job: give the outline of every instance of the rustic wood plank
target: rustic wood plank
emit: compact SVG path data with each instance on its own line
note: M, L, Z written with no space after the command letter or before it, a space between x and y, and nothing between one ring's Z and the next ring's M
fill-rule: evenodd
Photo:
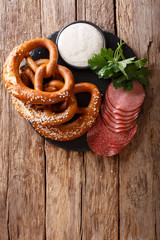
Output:
M97 240L109 239L114 240L118 239L118 163L117 158L103 158L90 152L91 153L85 153L84 164L85 175L83 185L82 211L82 227L83 239L87 240L88 239Z
M46 0L41 0L41 12L42 32L42 36L44 37L48 36L56 31L60 30L63 27L67 24L73 21L75 21L76 10L75 7L75 0L69 0L63 1L65 0L56 1L50 0L44 1Z
M45 148L46 152L46 161L47 171L46 182L47 186L46 205L46 239L55 239L60 240L67 239L81 239L81 193L82 165L83 153L72 152L61 150L46 142Z
M83 237L82 239L86 240L90 239L95 240L109 239L114 240L118 239L118 157L105 158L99 157L95 154L91 152L87 152L84 154L83 175L84 173L83 182L83 187L82 210L82 231ZM103 29L114 33L115 29L114 22L114 5L112 0L104 1L105 0L96 1L86 0L88 1L77 1L77 18L78 20L82 19L94 22L96 24Z
M81 239L81 193L82 171L83 154L81 153L67 151L56 147L52 145L46 141L45 145L46 159L46 239L62 240L75 239ZM42 25L42 32L44 37L45 37L58 30L62 28L66 24L75 20L75 1L73 0L59 1L43 0L41 1L42 11L41 17Z
M0 175L0 239L6 240L9 239L27 239L43 239L45 234L45 196L44 173L44 142L35 132L24 119L22 119L13 107L11 102L11 98L6 90L2 81L2 74L1 76L1 109L0 113L1 125L1 136ZM0 48L1 62L5 59L10 50L18 44L22 42L36 37L41 36L40 25L40 6L37 0L19 1L17 0L4 1L0 1L0 33L1 43ZM0 71L2 71L2 62L1 67Z
M45 239L45 226L46 228L46 239L114 239L118 239L118 158L102 158L92 153L85 153L83 158L83 153L70 152L57 148L46 142L45 146L46 164L44 160L44 148L43 141L15 111L12 106L10 97L1 80L1 107L0 116L3 133L1 134L0 169L0 239ZM132 1L122 0L117 2L117 20L118 34L123 37L139 56L149 57L149 65L152 69L151 84L146 90L146 98L143 111L138 123L139 129L137 134L132 142L120 155L120 239L148 240L153 239L160 239L160 193L159 186L160 182L159 143L159 88L158 80L160 69L158 61L159 57L159 14L160 4L158 0L152 1ZM114 32L114 11L113 1L109 0L91 1L69 1L41 1L41 5L38 1L2 1L0 3L0 43L0 53L2 61L0 67L1 72L4 60L9 50L17 44L25 40L41 36L41 31L44 37L59 29L76 18L89 20L96 23L103 29ZM46 208L46 227L45 225L45 207ZM47 176L45 180L45 163ZM46 184L46 197L45 194L45 182ZM78 10L76 15L76 4Z
M92 22L96 24L101 28L107 31L113 32L113 34L115 30L114 19L114 1L112 0L94 0L96 1L88 0L85 1L77 0L77 20L87 20Z
M132 1L126 1L122 0L117 2L117 21L118 33L134 50L138 57L147 57L149 60L149 68L151 69L152 73L149 79L150 81L150 85L146 87L146 97L142 114L139 118L138 123L138 132L133 140L120 155L120 239L148 240L155 239L160 239L160 173L160 166L159 159L160 155L159 146L160 126L159 128L160 114L160 101L159 97L160 87L159 82L160 68L159 61L160 57L159 44L160 29L159 31L160 15L160 2L157 0L153 1L149 0Z

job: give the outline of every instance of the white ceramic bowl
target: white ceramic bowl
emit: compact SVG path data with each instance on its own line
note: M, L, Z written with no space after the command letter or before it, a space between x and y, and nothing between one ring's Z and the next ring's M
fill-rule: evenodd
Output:
M69 24L62 28L59 32L57 36L56 43L59 53L61 57L65 62L67 64L73 67L80 69L84 69L89 68L88 63L88 59L94 54L95 54L99 53L101 48L106 46L105 38L103 32L98 26L91 22L87 21L79 20L81 21L76 21Z

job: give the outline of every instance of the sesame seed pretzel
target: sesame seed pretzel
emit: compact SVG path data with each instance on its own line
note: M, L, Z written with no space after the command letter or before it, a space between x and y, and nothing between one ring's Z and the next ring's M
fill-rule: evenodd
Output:
M77 83L79 84L75 84L74 91L75 94L82 92L88 92L91 94L91 98L89 103L87 107L78 107L77 109L77 113L81 114L80 115L77 119L70 123L63 124L58 126L51 127L47 126L42 126L38 124L33 124L33 127L42 135L53 140L64 141L72 140L77 138L81 136L87 132L93 125L95 123L96 119L98 116L101 103L101 95L98 89L94 84L88 83Z
M90 83L78 83L77 85L76 83L73 92L76 94L82 92L88 92L91 94L91 98L89 103L87 107L78 107L77 109L77 113L81 115L75 120L69 123L62 124L57 126L44 125L40 124L37 122L33 121L32 124L33 126L41 135L53 140L64 141L72 140L77 138L81 136L87 132L93 125L95 123L96 119L98 116L101 103L101 95L97 87L94 85ZM20 109L25 113L27 109L25 104L17 99L15 99L15 107L18 109L16 110Z
M70 70L63 66L57 65L57 59L58 55L56 46L51 40L42 38L38 38L40 39L35 39L25 42L18 46L14 48L8 56L5 62L3 70L3 78L6 85L11 94L23 102L27 102L31 104L45 104L56 103L61 101L70 95L71 90L74 86L74 78ZM57 70L62 77L63 77L65 84L63 88L57 91L51 92L47 92L43 91L43 79L54 75ZM19 72L19 68L20 64L25 57L28 64L32 70L35 74L34 79L34 89L27 87L22 81ZM39 66L35 63L29 54L32 50L39 47L46 47L49 51L49 59L48 63L43 64Z
M46 106L50 108L46 108L39 108L39 106L27 103L25 103L18 99L13 96L12 97L13 102L17 110L22 117L33 124L39 124L43 126L47 125L48 126L56 126L64 123L68 121L75 115L77 108L77 102L75 97L74 94L71 94L71 95L68 99L66 107L64 110L62 108L62 112L56 112L58 113L53 112L52 107L50 109L51 104Z
M51 40L41 38L39 39L35 39L24 43L13 49L7 58L3 70L3 79L12 95L13 102L18 112L27 120L32 123L33 127L42 135L53 140L64 141L72 140L81 136L89 130L95 122L98 115L101 103L101 95L98 89L94 84L88 83L82 83L74 84L74 78L70 70L63 66L57 64L57 50L55 45ZM50 59L41 59L34 62L29 53L29 52L38 47L46 47L49 51L50 55ZM91 95L90 101L87 107L81 107L77 106L76 93L89 92ZM26 65L20 68L20 65L24 57L28 65ZM42 79L52 77L53 80L49 80L45 85ZM77 114L76 118L72 118Z
M42 125L47 125L52 126L59 125L68 121L75 115L77 108L77 101L72 91L70 95L67 99L64 100L65 104L63 103L66 106L62 108L62 104L61 105L54 104L50 103L50 105L38 105L27 103L19 104L21 107L17 108L18 104L21 100L19 100L13 96L12 97L15 106L16 106L17 110L20 114L22 116L27 120L33 124L34 122ZM33 72L30 67L27 65L22 67L21 68L21 73L20 75L23 82L24 80L28 87L31 83L34 85L35 76ZM43 86L44 91L51 92L57 91L63 89L65 83L59 80L52 80ZM46 59L43 59L35 61L35 66L39 66L43 64L48 62L48 60ZM25 112L22 110L22 106L26 108ZM59 108L58 112L54 113L56 108L58 109Z
M59 73L57 69L53 75L53 79L55 80L50 81L46 84L44 86L44 91L51 92L53 92L62 89L64 86L63 78L62 77ZM22 80L26 86L29 86L33 85L34 87L34 71L36 71L32 66L30 67L27 65L20 67L21 72L20 75ZM42 109L43 107L43 111L45 115L51 115L53 111L54 112L61 112L67 109L67 102L68 98L67 98L63 100L64 102L60 105L52 104L52 106L48 105L44 106L44 105L40 108ZM40 59L34 62L34 68L35 66L37 67L43 64L46 64L50 61L47 59ZM31 62L30 66L32 64ZM60 79L58 80L55 79ZM33 69L33 72L32 70ZM60 80L62 81L59 81Z

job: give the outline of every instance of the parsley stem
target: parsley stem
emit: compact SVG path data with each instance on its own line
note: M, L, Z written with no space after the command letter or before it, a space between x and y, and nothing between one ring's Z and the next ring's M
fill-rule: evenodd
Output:
M122 43L122 39L120 39L120 43L118 43L118 46L116 50L115 49L114 58L117 62L121 57L123 60L125 60L125 58L123 54L122 45L127 43L123 42Z

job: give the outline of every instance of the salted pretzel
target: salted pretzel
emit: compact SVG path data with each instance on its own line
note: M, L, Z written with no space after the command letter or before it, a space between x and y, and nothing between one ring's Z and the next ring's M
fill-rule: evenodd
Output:
M24 118L32 123L34 122L38 123L42 125L47 125L52 126L59 125L68 121L75 115L77 108L77 102L75 97L73 93L72 92L68 98L64 100L63 104L59 105L55 104L45 105L37 105L26 103L24 103L25 106L27 110L28 111L24 114L23 110L17 108L18 111ZM26 86L30 86L31 84L34 86L35 75L33 71L37 70L33 68L37 66L37 68L43 64L46 64L50 61L47 59L41 59L36 61L35 61L32 69L27 65L21 67L21 71L20 75L22 80L26 85ZM64 82L63 82L59 80L52 80L43 86L42 86L44 91L49 92L54 92L60 90L64 88ZM57 71L54 77L56 77L61 78ZM13 101L15 105L17 104L17 100L13 97ZM58 113L54 113L57 112L58 110Z
M94 85L90 83L78 83L77 85L76 83L73 92L76 94L82 92L88 92L91 94L91 98L89 103L87 107L78 107L76 112L80 114L80 115L77 119L72 122L55 126L43 125L38 123L34 121L32 123L33 126L41 135L53 140L64 141L72 140L77 138L81 136L87 132L93 125L94 124L97 117L98 116L101 103L101 95L97 87ZM18 109L16 110L20 109L25 113L27 110L25 103L17 99L15 99L15 107Z
M98 89L94 84L88 83L82 83L74 84L74 78L70 70L63 66L57 64L57 49L53 42L47 39L40 38L42 39L35 39L24 43L15 48L9 55L6 60L3 71L3 77L8 89L11 93L14 104L18 112L27 120L32 123L33 127L42 135L53 140L66 141L74 139L79 137L88 131L94 123L99 113L101 102L101 95ZM46 47L49 51L49 59L41 59L34 62L29 53L29 52L38 47ZM77 106L76 93L89 92L91 96L90 102L87 107L81 107ZM21 62L25 57L27 65L20 67ZM47 83L45 83L44 79L49 78ZM76 120L73 118L76 114ZM53 80L49 80L51 76Z
M74 94L72 92L71 94L67 99L65 106L66 107L62 107L60 104L59 106L54 104L55 105L49 104L51 105L40 105L42 106L22 102L22 101L12 96L12 99L15 106L20 115L28 121L32 123L39 123L37 124L52 126L59 125L68 121L74 116L77 110L77 101ZM57 80L53 80L44 86L44 90L53 91L57 90L62 88L64 84L62 81ZM54 111L56 106L58 113ZM22 108L26 108L24 112ZM59 107L59 112L58 110Z
M27 62L28 63L31 65L25 65L20 68L20 77L21 77L24 84L29 87L31 86L31 82L35 89L36 88L40 90L43 89L43 85L40 84L42 83L38 81L36 84L40 86L35 87L35 73L39 66L48 64L49 63L49 59L41 59L34 61L31 60L31 58L26 58ZM58 73L58 68L56 68L52 75L53 80L54 79L63 81L63 79L59 72ZM59 86L58 90L64 87L64 83L62 86L61 84L61 88ZM53 87L51 91L56 91L57 89L53 89ZM56 84L57 87L60 84ZM45 91L48 91L46 88ZM27 60L29 59L29 61Z
M38 38L40 39L35 39L25 42L18 46L13 49L7 58L4 65L3 72L3 78L6 85L11 94L20 100L32 104L41 104L45 105L59 102L68 97L72 91L74 84L74 78L71 71L65 67L57 64L57 59L58 55L57 53L57 49L54 43L50 39ZM57 72L63 77L65 83L63 88L57 91L49 92L43 91L43 79L50 77ZM20 64L25 57L29 66L35 74L34 79L34 89L27 87L21 79L19 71ZM39 66L35 63L29 54L32 50L39 47L46 47L49 51L49 59L48 63L43 64Z
M80 84L76 84L73 91L76 94L82 92L90 92L91 94L91 99L89 104L88 107L84 108L80 107L77 108L76 113L88 115L88 114L92 113L94 108L93 104L95 100L93 97L93 95L95 99L96 95L94 91L96 91L95 89L95 85L87 83L82 84L82 83ZM61 88L62 88L64 83L60 81L54 80L45 85L45 89L46 89L49 91L55 91L56 88L60 89ZM55 112L56 111L61 107L61 109L65 109L62 107L66 104L62 104L64 105L58 106L53 105L53 107L46 110L50 110L48 111L48 115L52 114L53 108ZM24 72L29 76L33 84L34 78L30 72L26 73L27 72L25 71L30 69L26 68ZM38 61L36 61L37 66L38 65L42 64L46 61L47 61L46 59L42 59ZM48 125L44 123L43 123L43 125ZM52 124L53 127L55 124ZM60 125L61 124L56 124L58 125ZM99 90L98 91L99 93ZM75 111L75 108L74 109ZM45 113L45 110L44 111ZM71 117L71 114L70 115ZM64 121L65 123L65 120Z

